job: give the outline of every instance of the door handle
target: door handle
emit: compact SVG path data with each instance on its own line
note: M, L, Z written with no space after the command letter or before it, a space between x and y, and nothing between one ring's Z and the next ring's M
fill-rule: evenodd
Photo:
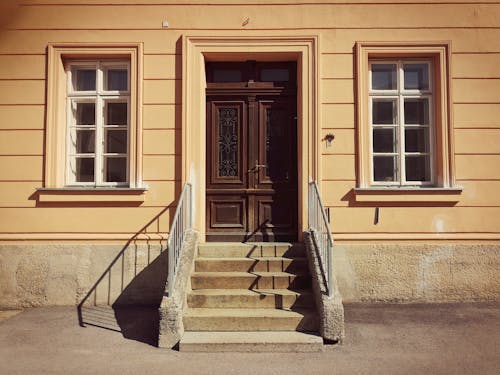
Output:
M263 164L258 164L258 162L256 159L254 167L250 169L247 171L248 173L252 172L257 173L260 168L265 168L268 166Z

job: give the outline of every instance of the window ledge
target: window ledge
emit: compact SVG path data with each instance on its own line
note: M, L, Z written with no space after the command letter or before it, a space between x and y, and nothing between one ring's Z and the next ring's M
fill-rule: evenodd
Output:
M370 188L355 188L354 191L355 202L401 202L405 203L420 202L445 202L449 203L458 202L463 189L459 187L451 188L397 188L374 187Z
M98 188L76 187L65 187L63 188L38 188L37 191L38 201L43 203L74 202L138 202L136 203L144 202L146 187L138 188Z

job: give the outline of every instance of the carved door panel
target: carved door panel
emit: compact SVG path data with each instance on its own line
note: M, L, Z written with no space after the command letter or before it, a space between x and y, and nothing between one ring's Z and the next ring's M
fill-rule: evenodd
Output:
M247 131L248 104L243 100L235 98L229 100L215 99L207 102L207 194L207 233L218 232L236 232L241 233L246 232L248 227L246 190L248 186Z
M272 234L281 238L290 237L296 232L297 218L297 183L296 140L295 102L290 98L281 98L257 98L259 120L256 146L258 155L258 170L255 175L255 204L254 227L260 229L264 236Z

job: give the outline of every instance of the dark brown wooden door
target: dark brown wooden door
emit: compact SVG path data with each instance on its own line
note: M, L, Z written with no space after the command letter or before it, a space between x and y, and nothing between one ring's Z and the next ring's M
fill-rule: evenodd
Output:
M259 77L266 64L239 63L233 65L240 69L241 77L253 77L254 79L226 82L208 82L207 87L207 187L207 241L292 241L297 239L297 170L296 109L295 66L286 62L281 66L273 63L267 77L272 78L272 69L278 69L276 77L280 79L287 78L282 69L288 70L288 81L259 81ZM207 66L208 75L214 71Z

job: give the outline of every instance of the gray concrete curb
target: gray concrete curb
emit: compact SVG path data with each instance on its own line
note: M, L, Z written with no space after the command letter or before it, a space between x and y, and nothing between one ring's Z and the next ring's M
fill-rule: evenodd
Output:
M310 232L304 232L304 239L309 267L312 277L312 281L313 291L320 319L320 323L319 334L326 340L341 343L345 336L344 309L342 302L342 298L338 290L337 283L334 276L333 284L334 288L332 297L329 297L325 286L323 280L318 253Z
M193 267L195 253L199 239L199 233L194 230L187 230L185 233L182 255L179 261L179 266L175 280L174 292L172 296L164 296L159 309L159 329L158 346L161 348L172 348L179 342L184 332L183 315L185 309L187 305L186 301L188 293L190 289L190 277ZM167 295L166 288L164 295Z

